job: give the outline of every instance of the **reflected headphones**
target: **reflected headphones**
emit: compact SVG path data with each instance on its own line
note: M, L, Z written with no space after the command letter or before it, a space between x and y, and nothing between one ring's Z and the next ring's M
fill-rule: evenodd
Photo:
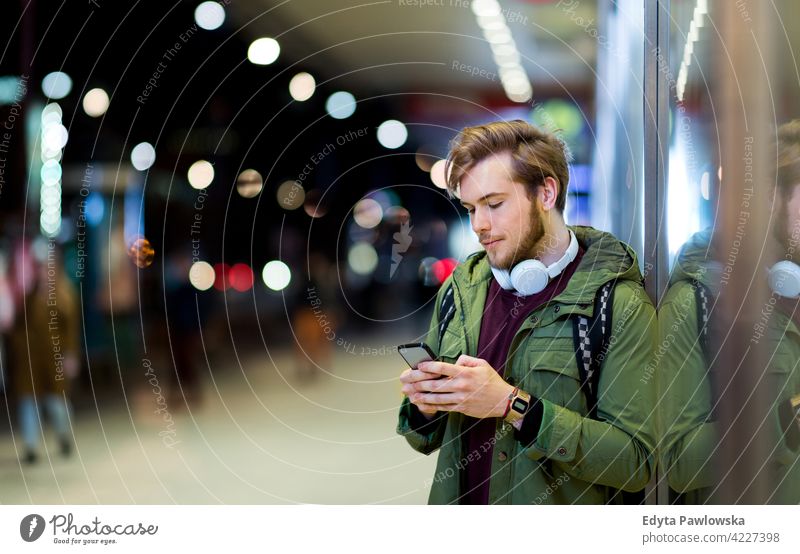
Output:
M578 241L572 230L568 230L570 235L570 244L561 259L546 267L540 260L534 259L523 260L515 265L511 271L491 267L492 272L499 285L505 290L513 290L522 296L527 296L541 292L547 285L551 279L559 275L575 258L578 252ZM800 267L795 266L797 270L800 278ZM797 285L800 286L800 280Z
M796 298L800 297L800 266L793 262L786 260L782 260L771 267L768 272L768 279L771 290L776 294L783 297L792 298Z

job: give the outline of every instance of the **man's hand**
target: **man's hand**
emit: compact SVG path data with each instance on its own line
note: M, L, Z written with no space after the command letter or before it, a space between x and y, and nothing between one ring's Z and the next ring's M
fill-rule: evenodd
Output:
M417 390L429 390L430 385L424 383L431 381L435 381L443 377L441 374L424 371L417 369L407 369L400 375L400 380L403 385L401 389L403 393L409 396L410 401L417 406L421 413L430 419L435 415L440 408L436 406L429 405L424 402L416 401L413 396Z
M508 402L508 397L515 388L504 381L493 367L484 360L461 354L455 364L433 361L420 363L417 370L411 371L411 377L404 381L403 392L407 394L411 402L418 406L423 413L438 411L455 411L477 418L502 417ZM437 375L444 375L445 379L436 379Z

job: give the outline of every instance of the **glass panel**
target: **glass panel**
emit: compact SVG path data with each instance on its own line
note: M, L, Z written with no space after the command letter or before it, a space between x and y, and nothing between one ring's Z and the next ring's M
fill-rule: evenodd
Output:
M800 272L793 260L793 223L799 220L793 201L800 160L800 135L797 124L785 126L797 113L797 73L792 38L798 11L795 3L727 3L698 0L672 0L669 61L663 65L671 84L667 203L667 229L671 271L668 288L659 305L660 343L655 357L658 368L660 464L670 486L671 503L797 503L800 499L796 403L800 389L800 372L797 367L800 338L794 318L797 298L790 285ZM783 259L788 263L776 269L775 262Z

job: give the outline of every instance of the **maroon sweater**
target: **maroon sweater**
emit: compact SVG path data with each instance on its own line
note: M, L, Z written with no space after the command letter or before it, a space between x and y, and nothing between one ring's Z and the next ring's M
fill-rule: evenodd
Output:
M539 293L528 296L518 296L512 291L506 291L501 288L495 279L491 280L482 319L478 345L478 357L485 360L503 377L507 358L514 357L509 351L515 334L529 314L562 292L578 266L585 251L581 246L576 257L559 276L554 279ZM477 419L465 415L462 440L465 449L462 454L462 459L466 459L472 452L474 460L466 464L464 471L464 487L460 504L488 504L489 494L489 483L493 453L492 438L495 432L496 418Z

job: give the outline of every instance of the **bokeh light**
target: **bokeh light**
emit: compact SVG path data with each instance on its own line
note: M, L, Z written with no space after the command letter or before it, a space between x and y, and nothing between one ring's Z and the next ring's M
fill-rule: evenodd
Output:
M314 77L306 72L302 72L295 75L291 80L289 86L290 94L294 100L302 102L311 98L314 93L316 85Z
M709 200L710 196L710 173L706 170L701 176L700 183L700 187L701 195L704 200Z
M478 237L472 229L468 218L464 217L454 221L450 225L450 231L447 236L449 252L452 257L458 260L464 260L471 254L483 249Z
M231 285L230 282L230 266L225 263L218 263L213 265L214 273L214 281L213 285L216 290L225 291L229 289Z
M391 149L397 149L407 141L408 133L406 126L401 122L397 120L387 120L380 125L377 130L377 137L380 144L386 148Z
M148 239L143 237L139 237L133 240L128 249L128 255L136 266L140 268L144 268L148 267L153 263L155 254L154 249Z
M245 198L252 198L258 195L261 191L263 187L263 179L260 173L253 169L246 169L240 173L237 179L237 191L239 195Z
M94 88L87 92L83 99L82 104L85 113L91 117L100 117L107 111L110 102L109 97L105 90L101 88Z
M68 140L68 130L60 123L50 123L43 129L42 144L42 148L48 150L56 151L62 149L66 144Z
M360 275L368 275L374 272L378 264L378 255L375 249L370 243L360 242L354 245L350 250L348 254L348 264L352 271Z
M105 212L105 204L102 193L95 191L89 194L86 200L85 209L85 214L87 222L92 226L96 226L102 222Z
M136 145L131 152L131 164L138 170L143 171L149 169L154 164L156 156L155 150L153 146L145 141Z
M441 284L436 277L433 270L433 264L439 260L434 257L426 257L421 260L419 267L419 276L425 286L437 286Z
M305 212L311 217L318 218L325 216L327 214L328 208L327 204L322 199L322 192L318 189L312 189L305 194L304 208Z
M559 99L552 99L544 102L536 109L531 114L531 119L536 125L552 132L559 131L567 139L575 139L580 135L585 125L584 117L579 107L572 103Z
M212 164L205 160L199 160L191 165L187 173L188 181L192 187L199 190L207 188L210 185L214 178L214 169Z
M424 145L418 149L415 155L415 163L422 171L429 172L431 171L432 166L438 158L434 153L434 149L428 145Z
M232 266L229 273L230 284L233 289L240 292L244 292L252 288L254 281L254 277L252 269L246 263L237 263Z
M443 189L447 189L447 182L445 172L446 164L446 160L442 159L436 161L431 168L430 174L431 180L436 187Z
M392 206L385 211L385 220L391 225L398 225L410 222L410 212L405 208L401 206Z
M365 242L374 243L379 237L379 232L376 228L371 229L367 229L358 225L355 221L351 221L348 225L347 236L351 242Z
M350 92L340 91L330 95L326 102L326 111L332 118L339 119L344 119L349 117L355 112L356 106L355 98Z
M47 104L42 110L41 120L43 127L52 122L62 122L63 111L58 103L53 102Z
M201 291L205 291L209 289L214 285L215 279L215 272L213 267L208 263L204 261L198 261L191 265L189 273L189 280L193 287Z
M205 1L198 5L194 13L194 17L197 24L200 28L207 30L214 30L218 28L224 23L225 17L225 12L223 7L216 1Z
M263 37L252 42L248 49L248 58L253 64L260 65L269 65L276 61L280 53L280 45L274 38Z
M284 262L278 260L274 260L266 263L262 271L262 278L266 286L272 290L276 291L280 291L287 287L291 280L291 272L289 268Z
M302 186L295 181L291 180L282 183L278 188L276 194L277 201L281 207L287 210L293 210L298 208L303 205L306 195Z
M365 198L357 202L354 208L354 219L358 225L366 229L371 229L377 226L381 221L383 217L383 210L380 204L376 200L369 198Z
M431 268L434 275L439 284L443 283L450 275L458 264L457 260L450 258L444 258L433 263Z
M51 99L56 100L66 97L70 92L72 88L72 80L66 73L60 72L51 72L44 77L42 81L42 90L45 96Z
M40 176L44 184L50 185L58 183L62 176L62 167L56 160L50 159L43 164L40 172Z

